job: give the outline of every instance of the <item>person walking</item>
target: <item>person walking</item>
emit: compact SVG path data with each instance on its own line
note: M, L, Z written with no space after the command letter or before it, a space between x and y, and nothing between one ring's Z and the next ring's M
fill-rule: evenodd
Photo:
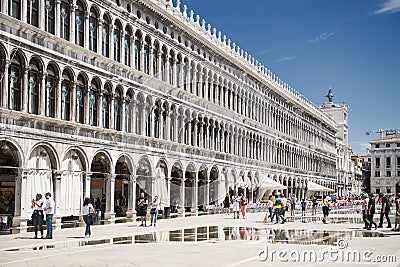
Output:
M158 200L158 196L155 196L151 204L150 214L151 216L151 222L150 226L156 226L157 217L158 215L158 211L160 204Z
M270 195L268 201L267 205L269 213L269 217L271 222L273 221L273 204L272 199L273 199L272 195Z
M276 219L275 225L276 224L280 223L279 222L280 215L281 211L282 203L281 205L281 200L278 193L277 195L276 193L275 198L273 201L273 208L275 213Z
M281 201L281 205L280 216L282 220L282 224L283 224L288 221L287 220L285 216L285 213L288 209L288 204L289 206L288 200L285 196L285 195L281 193L280 196Z
M46 217L46 222L47 234L46 238L48 239L52 239L53 238L52 231L52 221L54 213L54 209L55 205L54 201L51 196L51 193L49 192L48 191L45 195L46 200L46 204L44 208L42 209L45 211Z
M295 208L297 200L295 195L293 194L291 198L290 199L291 215L293 217L295 217Z
M89 198L87 197L86 197L83 204L82 211L83 218L86 225L85 234L85 238L92 236L91 235L91 230L90 226L93 222L92 214L95 214L95 210Z
M230 215L230 204L231 202L229 193L227 193L225 198L223 202L225 211L226 213L226 215Z
M147 208L148 204L147 199L142 191L140 194L140 196L137 202L138 208L139 206L138 214L141 218L141 225L139 226L146 226L146 218Z
M43 231L43 220L44 216L43 211L43 207L44 201L41 194L37 193L39 194L36 194L36 198L31 200L33 201L31 203L31 207L33 210L32 218L34 225L35 239L39 237L37 235L38 230L38 226L41 233L41 238L44 238Z
M367 209L369 200L368 195L369 194L365 194L363 195L362 208L362 216L364 224L365 224L364 229L367 229L369 226L369 222L367 220Z
M311 200L312 200L312 211L311 215L314 216L316 215L316 209L318 205L317 199L314 195Z
M243 219L245 219L246 212L246 208L248 203L248 201L245 195L242 193L241 195L240 206Z
M380 193L379 196L380 197L382 206L381 205L380 220L378 227L378 228L382 228L383 226L383 218L385 215L388 224L387 228L392 228L391 223L389 216L390 210L390 204L388 198L382 193Z
M233 208L232 206L234 217L234 219L239 219L239 214L240 206L239 208L240 201L240 197L239 197L237 192L235 191L234 195L232 197L232 202Z
M324 216L322 220L323 223L326 224L327 224L327 220L329 213L329 203L326 197L327 196L323 196L322 205L323 216Z
M372 223L373 224L374 224L376 230L378 226L377 225L373 220L373 219L375 212L375 202L374 195L371 193L369 193L369 199L368 204L366 208L366 220L368 224L367 230L371 230Z
M397 193L397 196L395 200L396 209L395 220L395 225L393 229L391 230L394 231L400 231L400 193Z
M302 214L303 218L306 214L306 209L307 203L304 198L303 200L302 198L301 204Z

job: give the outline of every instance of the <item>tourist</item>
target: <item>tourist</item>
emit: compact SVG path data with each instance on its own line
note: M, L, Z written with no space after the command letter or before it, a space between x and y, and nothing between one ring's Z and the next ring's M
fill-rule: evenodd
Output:
M383 226L383 218L385 215L388 224L387 228L392 228L391 223L389 216L390 210L390 204L388 198L382 193L380 193L379 196L381 200L381 204L380 221L378 227L378 228L382 228Z
M151 218L151 222L150 226L156 226L157 217L158 215L158 211L160 204L158 200L158 196L155 196L151 204L151 208L150 212Z
M282 206L281 201L281 200L278 193L275 195L275 199L273 201L273 205L274 213L276 217L276 221L275 224L278 224L279 222L280 215Z
M366 208L366 216L367 214L366 220L368 224L367 230L371 230L371 227L373 223L375 227L375 231L377 229L377 225L373 220L373 219L375 212L375 202L374 195L371 193L369 193L369 199L368 204Z
M305 216L306 214L306 209L307 203L304 198L303 198L301 202L302 216Z
M281 193L280 195L281 203L280 217L282 220L282 224L284 224L287 220L285 216L285 213L288 209L288 199L284 196L285 195Z
M85 238L90 237L91 233L90 225L94 222L93 221L92 215L95 214L95 211L93 206L89 198L87 197L86 197L83 204L82 211L83 219L86 225L85 232Z
M224 203L224 207L226 215L230 215L230 203L231 205L230 197L229 193L227 193L225 198L223 202Z
M241 211L243 219L245 219L246 211L246 207L248 203L248 201L245 195L243 193L241 194L240 205Z
M318 205L317 199L314 195L311 200L312 202L312 214L310 215L315 216L316 214L316 209Z
M369 222L367 220L367 211L368 203L369 199L367 194L365 194L363 195L362 206L362 217L364 224L365 224L364 229L367 229L369 226Z
M46 215L46 220L47 234L46 238L48 239L52 239L53 238L52 231L52 221L54 213L54 210L55 204L51 196L51 193L49 192L48 191L45 195L46 200L46 204L44 208L42 209L45 211Z
M296 198L294 194L293 194L291 198L290 199L291 215L293 217L295 217L295 207L297 199Z
M33 210L32 218L34 225L35 239L37 238L38 226L41 233L41 238L44 238L43 231L43 220L44 216L43 211L43 207L44 201L41 194L37 193L39 194L36 194L36 198L31 200L31 207Z
M400 193L397 193L397 196L395 200L396 209L395 220L395 225L393 229L391 230L396 231L400 231Z
M239 207L240 197L239 197L237 192L235 191L234 195L232 197L232 206L233 204L232 208L233 208L234 219L239 219L239 212L240 208Z
M327 196L323 196L322 202L322 206L323 216L324 216L322 220L322 221L325 225L327 223L327 219L329 214L329 203L326 197Z
M273 201L273 197L274 196L270 195L267 203L267 207L269 212L269 216L271 223L273 220L273 204L272 199Z
M139 226L146 226L146 218L147 208L148 202L147 204L147 199L142 191L140 194L140 196L137 202L138 208L138 214L141 218L141 225Z

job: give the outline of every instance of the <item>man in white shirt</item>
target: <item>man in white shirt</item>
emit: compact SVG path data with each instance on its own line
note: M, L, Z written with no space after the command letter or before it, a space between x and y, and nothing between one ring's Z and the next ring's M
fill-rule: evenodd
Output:
M48 239L52 239L53 238L52 233L52 221L54 213L54 208L55 204L53 199L51 197L51 193L49 192L45 194L46 202L46 206L42 209L45 211L46 217L47 234L46 238Z

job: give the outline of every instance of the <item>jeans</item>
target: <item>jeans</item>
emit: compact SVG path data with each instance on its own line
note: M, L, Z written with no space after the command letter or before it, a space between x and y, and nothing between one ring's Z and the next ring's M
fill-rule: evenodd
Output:
M46 219L47 233L47 237L53 238L52 237L52 224L53 214L46 214Z
M388 225L389 229L391 226L391 222L389 216L389 211L385 211L383 214L381 211L380 217L380 221L379 226L383 226L383 218L385 215Z
M366 218L366 223L367 229L371 229L372 225L373 223L376 228L377 226L377 225L373 220L373 218L374 214L369 214L371 215L367 215Z
M32 217L33 219L34 227L35 237L37 237L38 228L38 226L41 233L41 236L43 236L43 225L42 227L43 219L43 211L35 213Z
M271 207L269 207L269 216L272 223L273 217L273 208Z
M151 224L154 224L155 226L156 222L158 213L158 210L156 210L155 214L151 214Z
M90 226L92 224L92 220L91 216L87 215L84 215L83 218L86 225L85 234L85 236L89 236L91 235L91 231Z
M279 223L279 219L281 211L281 208L277 208L275 209L276 223Z

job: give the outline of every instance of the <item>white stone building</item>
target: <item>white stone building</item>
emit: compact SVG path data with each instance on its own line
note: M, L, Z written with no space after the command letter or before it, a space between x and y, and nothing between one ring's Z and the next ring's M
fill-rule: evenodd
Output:
M220 203L225 194L231 190L241 190L253 201L262 180L266 178L273 179L287 186L286 192L303 197L309 180L331 188L336 188L336 124L313 104L219 32L184 7L165 0L112 1L52 0L23 1L19 0L1 0L0 13L0 184L0 190L5 199L1 213L12 213L15 226L24 227L31 214L30 201L36 193L53 192L56 204L56 219L59 224L65 216L79 216L83 197L106 199L105 219L112 219L116 216L134 216L138 191L145 192L149 197L159 194L164 206L178 206L180 212L196 212L210 204Z
M343 103L332 103L333 94L332 96L332 90L330 87L329 91L328 96L329 101L321 105L322 112L332 119L336 124L337 129L336 136L337 164L336 163L337 173L337 192L338 196L346 196L357 191L353 186L355 185L355 173L354 164L351 159L351 155L352 153L351 148L348 142L348 106Z
M400 192L400 133L394 133L374 139L370 142L371 146L370 150L371 158L371 192L376 193L383 193L392 194Z

